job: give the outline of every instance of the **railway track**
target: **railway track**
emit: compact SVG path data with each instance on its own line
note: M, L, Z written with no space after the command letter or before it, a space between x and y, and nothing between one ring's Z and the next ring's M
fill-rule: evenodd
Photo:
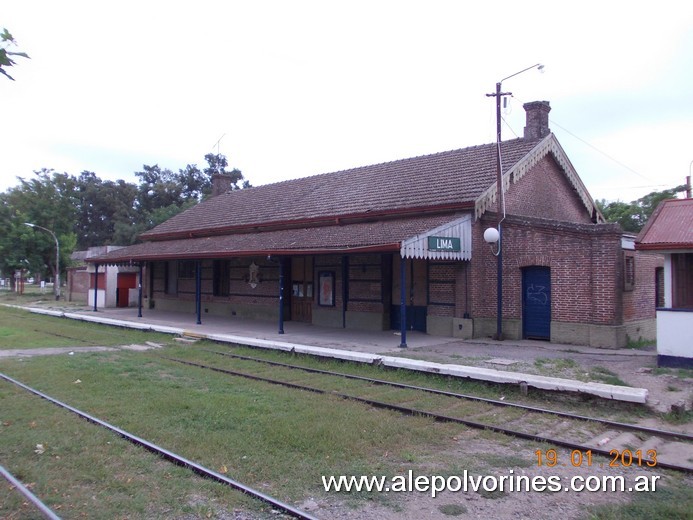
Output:
M318 520L314 516L255 489L164 448L126 431L54 398L0 372L0 379L13 384L63 409L70 411L86 421L106 429L134 444L158 455L167 461L190 470L200 476L229 486L249 496L256 498L293 517L303 520ZM40 508L40 500L36 499L35 505ZM52 518L47 511L42 511L48 518Z
M524 405L344 373L317 369L224 352L202 349L207 352L229 359L235 366L215 366L184 359L164 358L170 361L222 373L231 376L251 379L294 389L335 396L364 403L370 406L396 411L404 414L429 417L437 421L458 423L472 428L492 431L535 442L545 443L570 450L573 463L615 466L637 466L645 468L663 468L689 473L693 473L693 435ZM538 463L550 466L558 463L556 451L551 449L537 452ZM339 381L352 380L354 388L348 393L344 392ZM606 461L597 461L597 456L605 457ZM297 372L304 372L304 377L296 376Z
M4 477L14 488L18 492L22 494L44 517L50 520L60 520L60 518L35 495L20 481L2 466L0 464L0 476Z

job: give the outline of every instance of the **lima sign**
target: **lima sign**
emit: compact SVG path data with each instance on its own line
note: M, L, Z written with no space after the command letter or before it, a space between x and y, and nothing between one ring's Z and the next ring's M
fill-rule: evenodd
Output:
M461 245L460 238L454 237L446 237L428 236L428 251L441 252L461 252Z

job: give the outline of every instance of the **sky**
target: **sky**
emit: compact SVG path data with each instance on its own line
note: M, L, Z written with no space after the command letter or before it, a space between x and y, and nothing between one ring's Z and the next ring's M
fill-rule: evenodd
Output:
M113 1L0 1L0 28L7 28L30 59L17 58L17 65L8 70L16 81L0 78L0 192L44 167L78 176L85 169L104 179L138 182L134 172L153 164L176 171L190 164L205 165L204 154L221 152L254 186L476 145L495 142L495 99L487 96L502 79L502 91L512 93L503 112L503 140L522 136L525 122L523 103L542 99L551 102L550 126L594 199L632 201L652 191L683 185L693 166L693 56L693 2L662 0L655 3L594 0L566 3L551 1L410 1L406 0L292 1L125 0ZM539 62L545 66L542 74L535 68L504 79Z

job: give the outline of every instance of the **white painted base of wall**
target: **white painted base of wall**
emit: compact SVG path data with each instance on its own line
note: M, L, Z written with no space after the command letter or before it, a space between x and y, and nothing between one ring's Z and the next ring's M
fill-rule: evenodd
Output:
M670 309L662 310L657 309L657 349L658 355L679 358L689 358L693 359L693 311L683 310L672 310Z
M105 290L97 289L97 308L105 308ZM88 291L88 305L93 308L94 305L94 289Z

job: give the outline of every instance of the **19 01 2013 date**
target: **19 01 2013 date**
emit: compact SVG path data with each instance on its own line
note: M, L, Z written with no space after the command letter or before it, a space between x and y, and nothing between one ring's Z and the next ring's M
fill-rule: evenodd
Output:
M653 449L645 450L632 450L628 449L620 450L614 449L610 450L609 455L610 459L608 463L597 462L593 463L592 450L572 450L569 454L567 460L559 460L558 450L552 449L547 450L536 450L535 454L537 458L537 466L542 466L553 467L557 465L579 467L585 466L590 467L594 465L613 467L657 467L657 452Z

